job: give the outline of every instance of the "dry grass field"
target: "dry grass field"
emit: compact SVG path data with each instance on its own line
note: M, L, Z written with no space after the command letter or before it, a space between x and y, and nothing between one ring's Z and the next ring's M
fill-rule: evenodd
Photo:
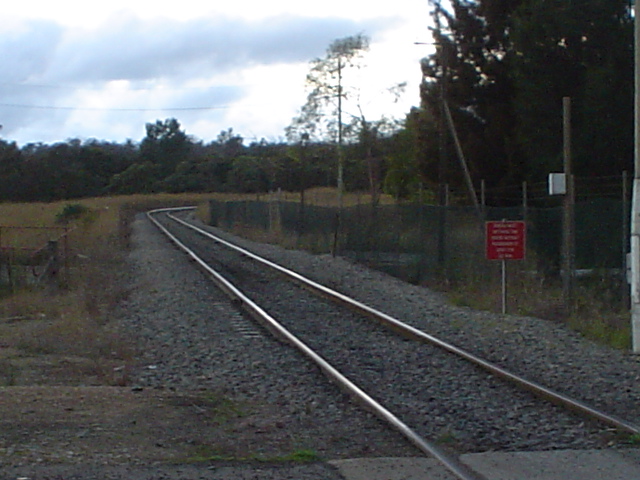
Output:
M246 199L282 199L296 201L300 194L281 194L263 195L194 194L108 197L48 203L0 204L0 246L7 247L36 249L66 233L67 238L59 242L64 245L65 259L57 283L43 286L18 288L11 292L4 288L0 297L0 386L51 385L127 385L127 367L135 356L135 347L119 333L111 318L114 308L127 296L126 283L119 280L126 270L125 265L130 236L129 225L135 215L155 208L188 205L198 206L198 216L206 220L208 213L208 200L214 198L227 200ZM321 204L335 204L335 190L319 189L307 193L306 201ZM363 201L360 195L345 195L345 204ZM70 211L77 214L65 216Z
M239 458L245 455L260 455L266 442L286 455L293 451L277 434L267 439L261 434L254 449L248 447L256 442L254 423L272 415L272 405L255 403L245 417L221 412L220 402L235 402L214 392L161 390L131 388L128 371L139 359L134 339L126 338L119 330L114 308L129 294L123 276L127 274L127 255L130 245L130 220L137 214L158 207L196 205L201 215L206 215L208 195L159 195L93 199L48 204L0 205L0 226L18 227L11 242L17 245L38 244L47 239L34 237L32 227L58 226L62 217L68 220L68 264L59 281L46 285L17 288L11 295L6 289L0 298L0 431L0 464L4 471L15 466L36 466L46 472L49 465L76 465L81 473L87 465L110 465L167 462L182 464L203 462L198 445L209 445L226 458ZM45 478L64 478L53 471L35 476ZM69 211L77 213L71 217L60 214ZM22 476L16 469L13 478Z
M43 232L56 236L60 235L60 230L43 230L23 227L61 227L61 214L70 205L82 205L83 209L80 215L66 223L68 237L65 241L66 257L57 282L38 287L22 287L11 293L6 291L0 301L0 386L21 385L126 385L127 366L135 354L133 346L118 333L110 318L114 308L127 294L125 283L119 280L126 270L124 266L129 239L129 222L133 215L156 207L188 204L195 205L205 203L210 196L186 195L160 195L156 196L133 196L91 199L68 202L0 205L0 231L11 231L11 237L2 238L2 246L13 245L37 247L48 239L43 238ZM21 228L1 229L8 226Z
M0 246L27 246L35 249L47 240L42 234L58 236L67 229L68 238L65 242L66 259L56 285L20 288L11 294L4 289L0 298L0 386L27 385L126 385L128 366L135 358L135 346L119 333L111 318L115 307L127 296L126 283L120 280L125 271L126 254L129 247L129 224L134 215L159 207L190 205L198 205L198 214L204 221L208 216L208 200L214 198L225 200L246 199L300 201L299 193L277 193L270 196L235 196L216 194L133 196L100 198L66 202L0 205ZM607 312L607 301L598 301L588 292L582 292L581 298L591 300L582 302L574 326L595 339L623 348L629 344L629 331L626 312ZM496 289L500 286L486 280L481 283L429 285L446 292L455 304L462 298L469 307L498 311ZM511 287L511 295L517 299L517 313L546 317L544 311L552 298L557 307L558 291L521 281ZM305 193L305 203L331 206L337 199L333 189L316 189ZM253 239L287 245L286 239L266 237L264 232L236 232ZM344 197L344 205L368 202L365 195L352 194ZM70 206L83 206L78 215L69 217L63 215ZM26 228L12 229L2 228L9 227L56 227L52 230ZM382 202L393 202L389 197L383 197Z

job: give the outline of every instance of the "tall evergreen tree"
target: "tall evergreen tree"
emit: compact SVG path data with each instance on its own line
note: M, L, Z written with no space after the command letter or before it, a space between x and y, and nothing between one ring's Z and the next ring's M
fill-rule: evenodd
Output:
M524 179L541 180L561 165L562 151L562 96L572 96L574 108L574 145L576 172L580 174L611 175L630 167L632 143L633 83L632 20L627 0L452 0L448 10L436 3L433 14L439 28L434 28L434 38L438 46L436 53L423 61L422 105L436 125L444 124L441 106L443 96L449 105L474 178L487 180L489 186L518 183ZM430 178L437 178L433 153L425 160ZM432 137L423 140L423 150L433 152L436 139ZM445 181L455 184L455 177L451 174Z
M511 14L523 0L500 0L488 1L452 0L450 11L436 4L432 13L436 26L433 31L437 52L423 61L422 67L425 80L422 89L422 106L431 112L427 117L433 120L446 140L423 137L423 147L432 152L430 156L424 158L424 164L427 168L426 176L439 182L462 183L462 175L456 173L451 161L451 127L444 116L443 101L448 105L474 179L483 179L494 185L518 181L523 177L522 158L515 142L513 98L513 84L509 73L510 59L510 26ZM433 151L439 151L440 160L433 159Z
M530 158L531 177L540 179L550 171L562 168L562 97L572 97L573 149L575 173L579 175L618 175L622 170L631 168L633 155L633 22L627 0L526 0L515 13L513 23L513 48L515 52L512 73L516 88L515 101L518 120L518 138Z

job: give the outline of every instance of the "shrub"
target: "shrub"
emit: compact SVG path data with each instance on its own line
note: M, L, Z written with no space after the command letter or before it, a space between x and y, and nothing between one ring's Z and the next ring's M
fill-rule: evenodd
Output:
M76 203L74 204L68 204L64 206L63 210L56 215L56 223L61 224L67 224L75 220L79 220L83 218L90 218L92 211L89 207L81 204Z

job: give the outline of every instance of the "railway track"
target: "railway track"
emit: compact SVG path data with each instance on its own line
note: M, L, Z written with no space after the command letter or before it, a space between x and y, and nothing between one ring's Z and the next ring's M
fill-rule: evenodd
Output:
M462 479L482 478L458 462L456 452L498 450L514 450L529 448L598 447L610 441L612 429L632 433L640 432L635 425L514 375L469 353L340 294L242 250L230 250L231 246L221 239L213 240L211 233L176 218L170 219L161 211L150 215L163 231L169 235L237 301L243 304L259 322L281 339L294 344L319 365L324 372L367 407L402 433L420 450L442 461L453 474ZM322 297L308 295L309 288L321 293ZM385 329L371 322L373 317L383 324ZM339 305L329 302L328 298L337 299ZM251 300L239 290L250 292ZM510 385L513 381L520 383L517 388Z

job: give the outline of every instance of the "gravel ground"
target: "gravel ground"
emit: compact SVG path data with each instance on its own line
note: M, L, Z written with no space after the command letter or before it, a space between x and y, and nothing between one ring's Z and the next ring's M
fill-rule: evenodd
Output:
M127 438L126 419L115 411L110 426L74 431L68 426L56 424L57 438L44 432L46 423L26 426L14 434L27 451L15 452L32 461L0 462L0 480L14 480L18 478L58 480L120 479L135 480L175 479L266 480L341 480L341 474L325 460L375 456L415 456L421 454L398 434L391 432L376 418L354 405L313 366L300 358L297 352L273 339L246 319L216 287L160 234L152 224L142 217L134 223L133 249L130 255L131 293L119 310L122 332L129 332L141 353L137 364L128 371L130 391L161 397L159 409L149 411L151 428L145 427L147 437ZM177 402L175 410L192 412L189 416L181 414L191 431L167 421L167 404ZM313 452L320 460L308 462L286 461L286 456ZM94 436L114 445L96 445L94 450L80 451ZM82 413L78 407L61 406L61 415L69 417L72 412ZM202 425L192 423L194 414L202 413ZM130 420L141 424L145 419L131 416ZM0 426L0 450L5 446ZM29 406L28 415L35 415L34 409Z
M204 260L218 270L307 345L312 348L371 396L380 402L424 438L443 442L460 452L511 451L560 449L601 448L613 440L609 431L601 425L568 412L491 376L467 362L438 348L405 339L377 326L369 319L314 295L240 255L205 239L201 236L169 222L169 227Z
M138 276L149 296L138 293L128 304L127 328L138 337L143 355L143 366L133 373L133 383L141 387L168 388L187 391L206 390L232 399L242 405L272 406L270 417L257 420L253 437L230 438L236 456L258 451L264 457L285 455L297 450L313 450L323 458L349 458L372 455L406 456L419 453L399 435L389 431L375 417L362 411L328 382L318 369L300 357L296 350L275 340L232 307L228 299L178 252L171 250L166 239L160 237L147 222L138 224L137 246L134 256Z
M557 323L536 318L477 311L448 304L442 295L425 288L408 284L383 273L363 267L341 258L333 258L328 255L312 255L239 239L217 229L209 227L215 233L234 241L245 248L384 312L411 325L523 376L639 425L640 419L640 356L603 346L583 338L577 333Z
M217 442L205 442L194 432L194 451L206 456L218 455L238 459L249 453L254 457L271 458L310 449L324 459L334 459L373 456L419 456L415 449L337 392L314 367L299 359L298 354L252 326L206 278L169 245L146 219L139 218L134 225L134 249L131 255L133 292L122 310L122 327L132 333L143 353L142 360L130 373L130 381L137 388L178 392L205 392L227 399L248 412L246 425L223 432ZM640 424L640 357L590 343L562 326L538 319L485 313L449 306L441 295L338 258L308 254L242 240L212 229L253 251L468 350L540 382ZM133 466L34 466L2 472L0 479L31 478L91 479L102 478L141 480L213 478L224 480L264 479L339 480L341 475L327 463L291 464L219 461L187 466L147 465Z

